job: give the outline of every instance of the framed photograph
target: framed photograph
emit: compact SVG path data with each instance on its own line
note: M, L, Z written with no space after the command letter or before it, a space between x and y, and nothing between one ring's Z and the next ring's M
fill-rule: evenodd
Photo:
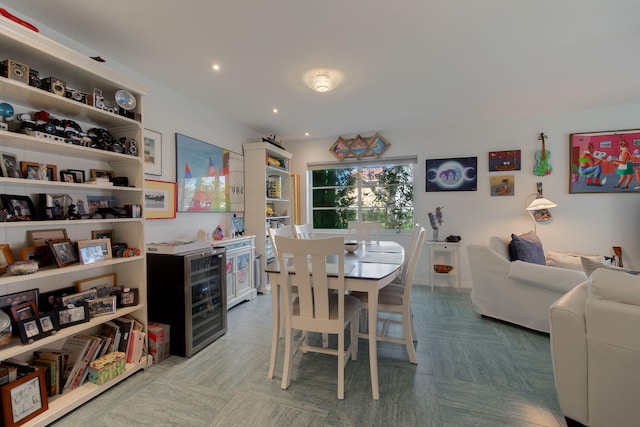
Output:
M89 290L73 294L68 295L62 298L62 302L63 306L68 307L72 305L77 307L90 300L97 298L97 291L94 289L89 289Z
M75 307L71 307L63 306L56 309L57 314L58 322L60 329L72 326L74 325L88 322L90 318L89 313L88 304L85 302L79 306Z
M116 201L115 196L91 195L87 195L88 211L89 215L95 215L99 209L104 208L112 208L116 207Z
M76 175L73 173L67 170L62 170L59 172L60 176L60 181L70 183L76 183Z
M144 162L144 174L162 176L162 134L145 128L143 133L144 143L144 150L143 154Z
M55 181L57 180L57 165L45 164L46 170L44 177L39 170L40 168L40 163L35 162L21 161L20 163L21 173L24 178L36 180Z
M138 288L124 288L117 296L117 307L124 307L133 306L137 305L139 300L138 293Z
M49 240L48 244L52 252L57 263L58 267L62 267L73 264L78 262L78 257L72 243L69 239L64 239L60 240Z
M9 214L15 217L20 217L27 218L31 220L37 220L37 212L31 198L23 195L18 195L0 194L0 200L2 201L3 205L9 212Z
M51 335L59 330L58 320L54 312L49 312L47 313L41 313L34 317L18 321L17 324L18 334L20 337L23 344L38 340Z
M109 296L101 298L97 298L88 302L89 312L89 317L95 317L103 315L112 314L116 313L116 296Z
M488 155L489 172L503 172L508 171L521 170L521 150L506 150L502 151L490 151Z
M457 191L477 191L477 157L468 157L464 158L426 159L426 192L432 192Z
M28 241L31 246L47 246L47 242L50 240L61 240L68 239L67 231L63 228L59 229L32 230L27 230L27 237Z
M177 190L176 183L163 181L151 180L145 180L144 189L144 219L171 219L176 217L176 204Z
M10 306L11 317L13 321L17 323L19 321L28 319L37 315L38 313L36 305L36 301L30 301L23 303Z
M108 229L104 230L92 230L91 235L93 240L94 239L109 239L113 242L115 237L115 233L114 229Z
M17 155L5 152L0 152L0 156L2 161L0 163L0 167L2 174L2 176L12 178L22 178L21 171L17 159Z
M569 185L570 193L640 193L640 129L628 130L581 133L570 134L570 170Z
M21 248L21 261L35 261L38 263L38 267L41 268L52 264L52 261L50 249L48 246L32 246L32 247Z
M63 305L62 301L63 297L73 294L77 292L76 287L72 286L62 288L52 291L40 293L38 300L39 301L38 305L40 312L49 312L55 310Z
M6 267L14 263L14 259L13 254L11 250L10 245L6 244L0 244L0 273L6 273Z
M29 290L0 296L0 309L8 308L15 305L20 305L32 301L37 302L39 295L39 289L33 289Z
M77 292L84 292L90 290L95 289L99 295L101 289L106 288L111 288L117 285L117 273L109 273L102 275L93 277L77 281L76 284L76 288Z
M48 406L45 372L42 368L37 370L22 377L1 387L0 392L2 400L2 409L4 424L5 427L15 427L23 424L47 410Z
M113 179L115 175L114 171L109 170L91 169L90 170L90 177L95 179L96 178L106 178Z
M84 264L90 264L112 258L111 247L111 239L91 239L93 240L78 241L78 249L81 261Z
M67 172L74 174L74 182L79 183L83 183L86 181L85 172L84 170L68 169Z

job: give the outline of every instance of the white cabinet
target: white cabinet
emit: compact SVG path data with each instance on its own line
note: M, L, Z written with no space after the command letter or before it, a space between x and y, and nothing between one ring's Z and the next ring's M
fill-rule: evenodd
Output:
M253 282L254 272L253 273L255 255L254 236L245 236L232 239L227 239L213 242L214 247L226 247L226 273L227 295L227 310L243 301L254 299L258 295Z
M255 235L255 243L256 251L267 264L273 260L273 252L270 247L267 228L292 224L293 207L292 200L293 196L292 181L290 174L290 164L292 155L270 143L264 142L244 144L245 180L245 225L247 233ZM262 278L261 283L263 287L257 291L262 293L266 292L266 273L261 272Z
M146 88L127 76L111 70L106 66L17 24L4 20L0 25L0 43L3 59L12 59L39 71L41 78L53 76L66 82L67 86L91 95L95 87L102 90L105 101L115 106L114 94L122 88L136 97L135 118L131 118L37 88L15 79L0 77L0 102L10 103L17 113L34 113L43 110L59 120L73 120L85 131L91 128L107 129L117 140L121 138L136 142L139 149L142 139L142 99ZM122 242L133 248L140 248L140 255L124 258L114 258L86 265L77 263L63 268L49 266L27 276L0 276L0 296L37 288L41 293L75 285L76 281L116 272L118 284L138 289L139 303L134 306L118 309L116 313L93 318L88 322L62 329L54 335L23 345L14 337L9 345L0 348L0 360L11 358L30 360L34 350L42 348L61 348L66 338L75 334L96 332L103 322L129 313L147 327L146 288L146 268L144 250L144 223L141 218L125 218L31 221L0 222L0 244L10 244L15 259L20 260L21 249L30 246L27 240L27 230L65 229L69 238L73 241L92 239L92 231L113 230L115 243ZM129 204L143 205L143 185L144 181L142 151L122 153L75 145L58 138L43 138L0 129L0 151L15 155L17 160L56 165L58 171L65 169L83 170L88 179L91 169L114 171L115 176L128 178L128 187L104 187L81 183L0 177L0 193L32 197L39 193L70 195L76 201L84 195L114 198L117 207ZM49 399L49 409L31 420L25 425L47 425L141 369L146 368L149 359L145 356L140 363L128 364L126 372L100 386L89 383Z
M439 279L451 280L453 285L458 287L460 291L460 281L459 264L461 243L457 242L433 241L425 241L429 249L429 263L426 265L430 265L430 283L432 292L436 279L441 278ZM448 265L454 267L448 272L436 272L434 266L435 264Z

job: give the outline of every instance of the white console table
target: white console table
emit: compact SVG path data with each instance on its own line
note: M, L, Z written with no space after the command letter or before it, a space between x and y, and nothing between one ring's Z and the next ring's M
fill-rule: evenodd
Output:
M431 290L432 292L433 290L436 278L447 278L447 280L451 280L453 285L460 289L459 263L460 255L460 249L463 243L457 242L457 243L441 241L427 241L425 242L429 249L430 280ZM437 273L434 269L433 264L447 264L453 266L453 269L448 273ZM444 257L446 261L440 262L436 262L436 257Z

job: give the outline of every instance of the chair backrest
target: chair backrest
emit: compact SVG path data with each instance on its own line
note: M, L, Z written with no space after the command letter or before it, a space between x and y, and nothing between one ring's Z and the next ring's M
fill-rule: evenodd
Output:
M413 283L416 267L418 263L426 234L426 230L422 227L420 227L415 246L412 253L408 254L410 258L409 263L403 270L402 275L402 280L401 284L404 285L404 295L405 301L410 301L411 291Z
M354 239L360 241L362 240L367 241L374 241L379 243L379 237L380 225L379 221L348 221L348 233L349 239Z
M400 281L402 284L406 283L406 277L408 273L410 261L412 260L412 254L416 251L419 237L421 232L426 230L417 223L412 234L412 238L406 252L405 260L402 267L402 271ZM419 244L422 246L423 242Z
M287 225L279 228L269 228L269 233L272 243L275 257L279 256L278 255L278 250L277 245L275 241L275 236L295 237L295 233L293 228L291 225Z
M310 222L306 224L299 225L295 225L295 229L297 236L298 239L313 239L315 238L313 226Z
M290 307L285 312L297 321L301 329L321 332L336 325L344 325L344 237L316 239L299 239L281 236L275 236L275 240L279 249L278 258L280 269L280 282L283 286L283 301ZM330 320L329 301L330 295L338 296L338 318ZM299 309L294 313L291 307L291 286L297 287ZM337 293L329 292L329 281L328 272L333 276L330 280L336 280ZM295 274L290 274L292 269Z

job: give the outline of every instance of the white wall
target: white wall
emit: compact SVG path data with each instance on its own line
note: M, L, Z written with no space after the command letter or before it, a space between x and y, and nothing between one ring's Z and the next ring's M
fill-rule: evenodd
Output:
M612 108L569 112L542 117L531 117L486 123L461 123L455 127L447 127L398 131L380 131L392 145L383 156L418 155L418 165L415 177L415 191L416 221L425 226L430 239L431 233L427 213L443 205L445 222L440 231L440 239L450 234L461 235L463 244L485 244L491 235L509 237L512 232L517 234L533 229L532 220L524 209L526 197L536 191L536 182L543 181L545 196L559 205L551 210L553 220L537 226L537 232L546 250L603 254L612 255L612 246L622 246L624 266L640 270L640 194L569 194L569 133L638 128L640 104ZM430 158L463 157L478 156L478 192L425 192L425 159ZM522 149L522 170L506 173L515 175L515 195L511 197L491 197L489 179L488 166L488 151ZM292 171L304 177L307 163L337 160L328 150L336 139L286 143L286 149L294 155ZM546 147L551 151L552 174L544 177L533 176L534 152L541 147L537 137L542 131L548 136ZM468 285L470 281L466 252L463 247L461 273L462 281ZM416 275L418 282L426 282L429 262L422 263ZM306 192L306 179L302 179L301 194ZM374 132L358 132L364 136L373 136ZM401 243L408 243L408 237L399 237ZM387 238L397 238L392 231ZM303 219L308 214L304 205Z

